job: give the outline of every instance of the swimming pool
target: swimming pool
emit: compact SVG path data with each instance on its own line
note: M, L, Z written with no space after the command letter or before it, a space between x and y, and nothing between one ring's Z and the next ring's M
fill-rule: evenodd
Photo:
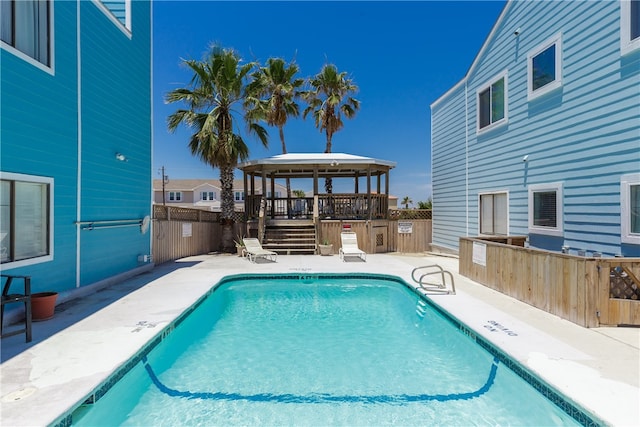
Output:
M373 275L328 275L248 276L226 278L190 313L168 329L103 387L96 391L93 404L84 406L73 414L73 425L423 425L569 425L589 422L588 417L566 402L561 410L556 394L553 403L537 391L546 387L538 381L525 381L508 367L514 364L462 326L428 304L398 279ZM578 420L565 413L568 407Z

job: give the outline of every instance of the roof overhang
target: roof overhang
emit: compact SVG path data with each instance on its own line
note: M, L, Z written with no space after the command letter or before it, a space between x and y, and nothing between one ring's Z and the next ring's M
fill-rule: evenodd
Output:
M396 166L396 162L340 153L289 153L266 158L244 162L237 167L244 172L253 175L274 175L279 178L296 178L313 177L315 172L321 177L352 177L370 174L375 176L385 173Z

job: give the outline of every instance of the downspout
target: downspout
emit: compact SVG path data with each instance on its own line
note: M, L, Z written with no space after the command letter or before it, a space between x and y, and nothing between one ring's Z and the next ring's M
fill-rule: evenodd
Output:
M153 101L154 103L153 90L153 0L149 4L149 19L150 55L150 106L150 121L151 125L150 130L150 134L151 174L150 181L151 185L150 192L150 214L152 221L150 221L149 238L149 252L151 255L151 262L153 262L153 247L154 225L153 219L154 215L153 204L154 197L152 171L153 171L153 166L152 161L154 152L153 149L154 133L153 120L154 114ZM127 19L131 20L132 18L130 1L128 5L129 10L127 15ZM165 196L164 189L164 169L163 172L162 180L163 184L163 201ZM132 28L130 21L129 23L129 28Z
M465 205L466 217L465 226L466 230L465 232L465 236L469 237L469 187L468 164L468 156L469 152L468 145L468 105L467 86L467 82L465 79L465 88L464 92L465 102Z
M81 90L82 86L81 81L81 51L80 14L81 0L77 0L76 28L77 60L77 150L77 183L76 206L76 288L80 288L81 269L80 271L81 251L81 198L82 190L81 186L82 174L82 107Z

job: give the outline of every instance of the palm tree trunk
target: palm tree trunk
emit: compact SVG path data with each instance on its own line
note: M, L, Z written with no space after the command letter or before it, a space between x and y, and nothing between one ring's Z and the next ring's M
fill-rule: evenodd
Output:
M326 139L327 137L325 153L331 153L332 143L332 132L330 132L328 128L326 131ZM331 177L327 177L326 179L325 177L325 190L327 194L331 194L332 192L332 179Z
M233 173L234 169L231 165L220 166L221 198L222 233L221 239L222 241L222 252L228 253L232 253L236 251L233 239L233 216L235 208L233 189L234 175Z
M290 178L286 178L287 203L287 215L290 220L292 216L292 208L293 204L291 200L291 191ZM287 155L287 152L284 135L283 129L282 125L278 126L279 130L279 134L282 146L282 153Z

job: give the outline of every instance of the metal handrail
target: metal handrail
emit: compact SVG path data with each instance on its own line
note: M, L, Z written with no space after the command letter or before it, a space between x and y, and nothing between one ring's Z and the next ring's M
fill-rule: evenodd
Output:
M443 269L440 265L434 264L414 268L412 271L411 277L423 290L434 293L449 294L455 294L455 287L454 278L451 272ZM422 280L427 276L433 275L438 273L442 279L442 284L427 283ZM449 275L451 282L451 290L448 290L445 278L445 274ZM418 277L416 277L416 273L420 270L433 269L437 269L434 271L429 271L425 272Z
M115 228L137 226L141 226L143 222L144 218L139 219L112 220L81 221L75 221L74 224L80 225L82 230L91 230L100 229Z

